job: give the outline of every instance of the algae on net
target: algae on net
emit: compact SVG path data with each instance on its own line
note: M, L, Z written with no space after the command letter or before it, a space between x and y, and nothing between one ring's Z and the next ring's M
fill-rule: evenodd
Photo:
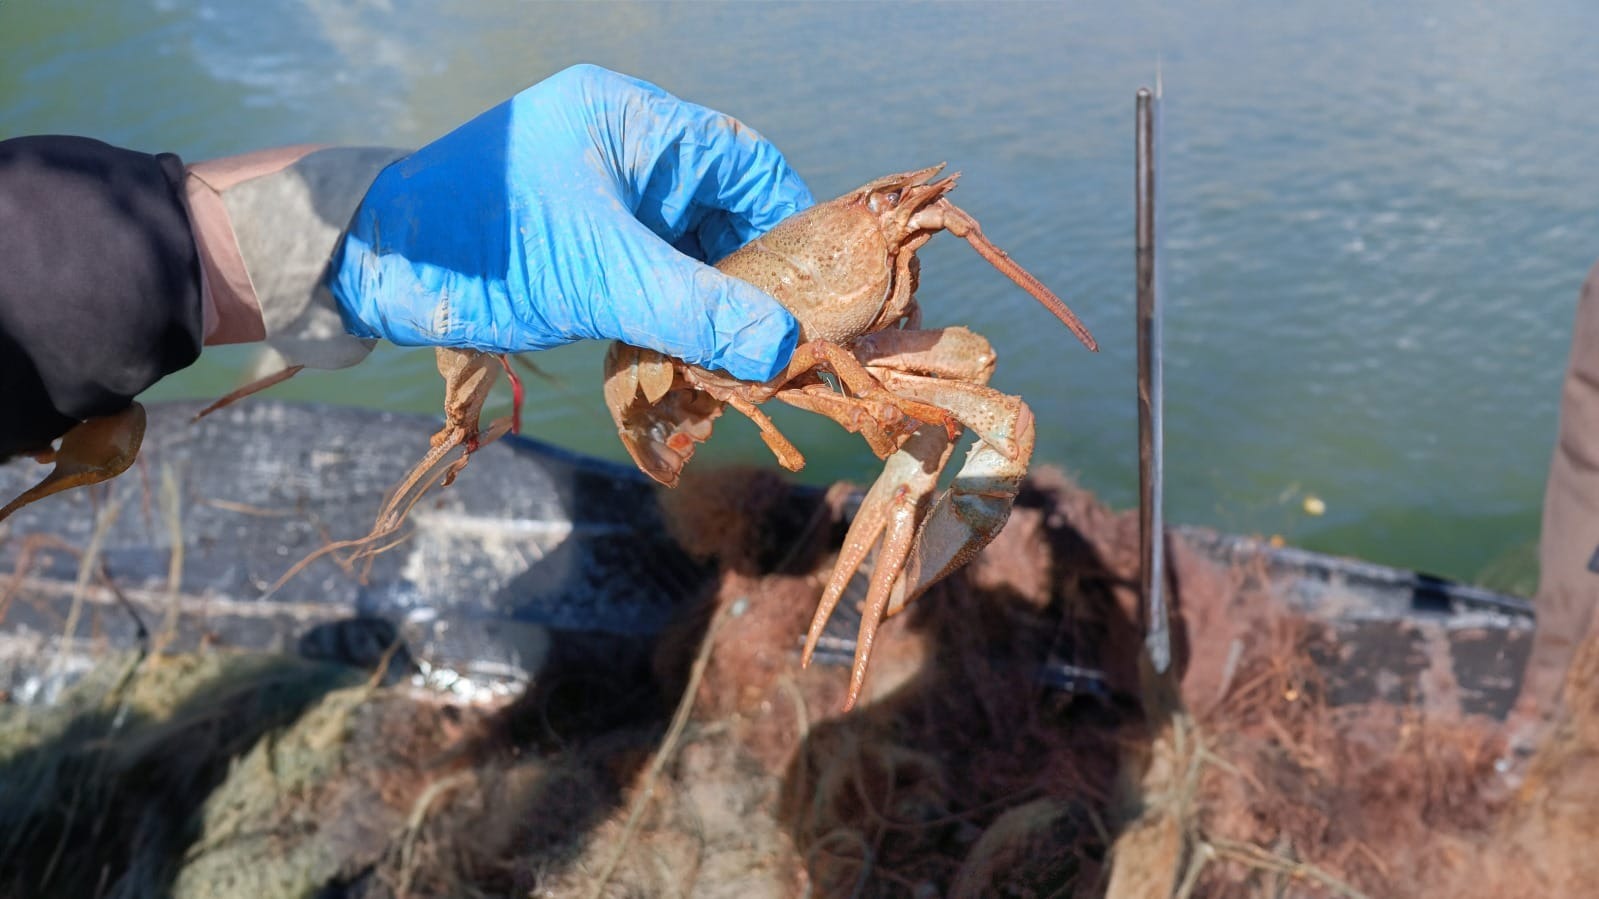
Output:
M263 738L365 679L353 669L283 656L218 652L183 656L110 656L68 692L54 708L0 706L0 891L12 896L171 896L187 854L208 835L209 802L218 785L237 776L235 760L273 741ZM297 772L274 771L279 780ZM304 772L303 781L326 773Z

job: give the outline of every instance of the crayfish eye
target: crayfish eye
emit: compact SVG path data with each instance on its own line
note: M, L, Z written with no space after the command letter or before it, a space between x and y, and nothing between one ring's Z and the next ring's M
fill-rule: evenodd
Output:
M880 213L887 209L896 208L901 198L901 191L896 190L885 193L873 193L869 196L868 205L872 212Z

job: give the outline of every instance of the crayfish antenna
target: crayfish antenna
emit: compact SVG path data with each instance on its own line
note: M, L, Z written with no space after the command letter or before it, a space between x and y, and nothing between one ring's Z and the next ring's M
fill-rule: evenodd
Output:
M987 239L976 219L946 199L939 199L944 215L943 224L947 230L965 239L982 257L1029 293L1065 324L1090 351L1098 352L1097 341L1074 312L1046 286L1012 259L1007 253Z
M225 395L194 415L190 423L196 423L207 416L254 394L265 390L289 379L304 369L304 364L289 366L274 373L252 381Z

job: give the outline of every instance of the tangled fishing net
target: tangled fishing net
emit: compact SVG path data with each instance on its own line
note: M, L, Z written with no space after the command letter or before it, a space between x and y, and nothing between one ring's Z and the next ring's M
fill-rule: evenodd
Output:
M1059 476L1043 471L1025 486L1007 530L973 565L884 626L860 710L840 715L846 677L839 667L799 668L797 648L842 532L836 508L764 471L734 471L703 477L673 494L668 515L688 548L721 564L720 584L650 648L556 660L524 697L501 708L462 707L336 664L214 651L182 657L112 658L55 709L0 707L0 894L21 896L390 897L453 896L1445 896L1585 895L1599 889L1599 861L1588 847L1599 829L1599 647L1589 646L1573 671L1568 715L1514 785L1495 769L1504 750L1495 722L1380 703L1333 705L1322 677L1326 633L1287 610L1256 571L1220 568L1178 543L1172 548L1184 631L1179 702L1150 704L1137 666L1136 517L1109 510ZM1039 680L1045 660L1104 672L1103 691L1069 695Z

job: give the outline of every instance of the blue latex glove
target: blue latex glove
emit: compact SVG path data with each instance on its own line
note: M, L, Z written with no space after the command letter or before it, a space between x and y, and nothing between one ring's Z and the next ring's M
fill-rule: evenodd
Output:
M815 201L774 145L728 116L675 98L654 85L586 64L561 71L385 169L368 190L334 256L328 280L351 333L404 345L444 345L498 352L537 351L588 338L618 339L751 380L766 381L786 365L798 337L798 323L766 293L707 266Z

